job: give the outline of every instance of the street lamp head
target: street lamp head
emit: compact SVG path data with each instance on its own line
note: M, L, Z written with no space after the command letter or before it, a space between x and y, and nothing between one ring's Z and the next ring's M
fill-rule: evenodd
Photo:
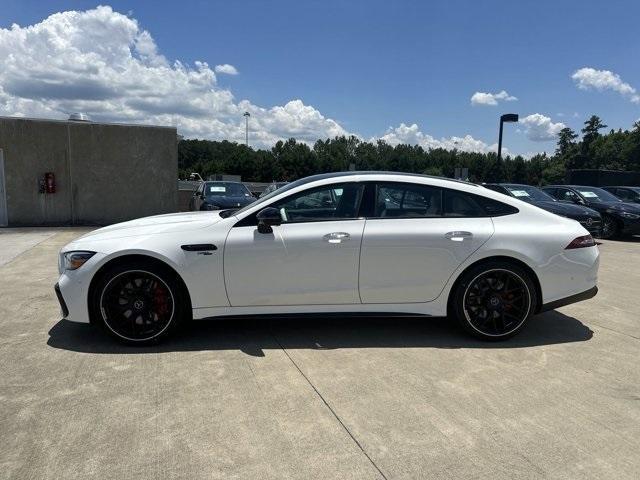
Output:
M518 114L514 114L510 113L511 114L503 114L500 118L502 122L518 122L519 118Z
M248 117L250 117L250 113L249 112L245 112L243 115L243 116Z

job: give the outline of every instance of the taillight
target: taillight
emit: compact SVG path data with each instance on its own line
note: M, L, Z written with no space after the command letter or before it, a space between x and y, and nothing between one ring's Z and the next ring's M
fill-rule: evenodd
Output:
M570 244L565 247L565 249L573 249L589 247L596 246L596 242L591 235L584 235L586 236L581 236L574 239Z

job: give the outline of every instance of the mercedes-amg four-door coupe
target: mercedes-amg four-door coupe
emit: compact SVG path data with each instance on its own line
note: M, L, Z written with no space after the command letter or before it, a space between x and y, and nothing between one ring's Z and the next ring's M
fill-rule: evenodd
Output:
M60 277L55 289L65 318L72 321L93 323L120 340L131 343L153 343L168 336L186 321L215 317L262 314L269 315L318 313L450 316L472 335L489 340L505 339L517 333L533 314L595 296L600 253L592 237L578 222L552 214L523 201L468 183L427 176L381 172L349 172L317 175L292 182L241 209L159 215L109 226L90 232L61 249L59 261Z

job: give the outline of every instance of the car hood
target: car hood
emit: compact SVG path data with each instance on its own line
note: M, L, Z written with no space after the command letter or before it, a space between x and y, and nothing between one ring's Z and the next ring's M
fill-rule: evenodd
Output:
M239 196L209 196L205 197L205 202L208 204L215 205L222 208L231 208L244 206L256 200L254 197L249 197L243 195Z
M218 211L203 211L201 212L190 212L159 215L142 218L112 225L95 230L79 238L78 240L89 240L93 241L110 240L120 238L155 234L185 232L196 230L213 224L219 222L221 218Z
M612 202L604 204L610 212L628 212L636 214L640 214L640 204L631 203L623 202Z
M599 213L587 207L566 203L550 201L538 201L532 203L541 208L556 214L565 216L572 215L582 215L597 216Z

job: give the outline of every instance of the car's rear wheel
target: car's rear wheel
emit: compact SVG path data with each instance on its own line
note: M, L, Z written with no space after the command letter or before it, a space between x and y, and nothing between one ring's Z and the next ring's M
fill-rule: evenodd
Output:
M479 338L486 340L503 340L511 337L520 331L536 309L537 299L535 286L528 272L514 264L508 262L496 261L479 265L464 273L456 287L452 299L453 313L460 324L466 331Z
M173 333L186 315L184 296L175 275L169 270L148 262L135 262L114 266L103 273L94 287L91 304L92 316L109 334L126 343L139 344L151 344L156 343Z
M604 239L608 239L613 238L618 235L619 227L617 221L612 217L608 215L604 215L602 221L601 233L600 237Z

